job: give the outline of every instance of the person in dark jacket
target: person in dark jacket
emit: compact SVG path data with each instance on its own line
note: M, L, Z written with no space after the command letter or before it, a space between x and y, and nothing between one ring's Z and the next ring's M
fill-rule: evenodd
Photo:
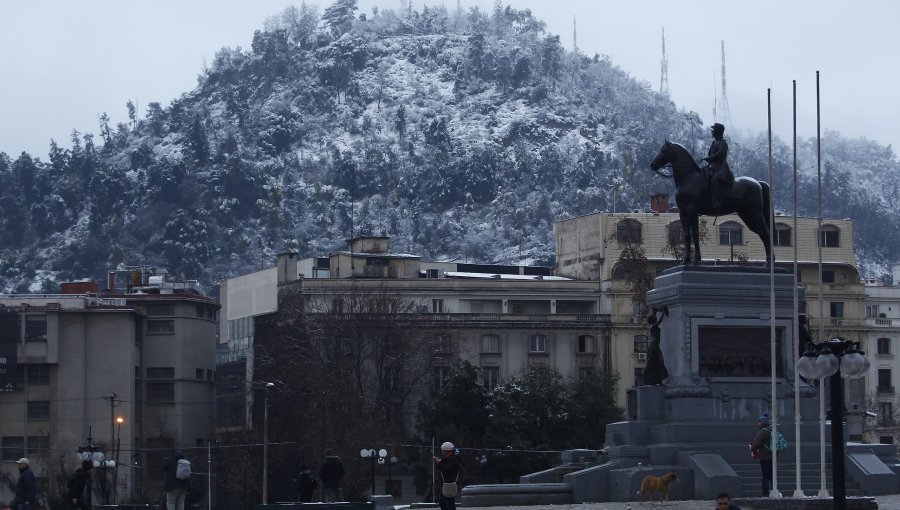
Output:
M345 474L344 466L340 460L334 453L332 449L326 449L326 459L321 465L319 472L319 477L322 482L322 502L332 502L343 501L343 497L341 485L342 480Z
M91 506L91 471L93 468L93 463L89 460L83 460L81 468L77 469L74 475L70 480L68 484L68 502L73 510L89 510Z
M716 510L740 510L740 508L730 502L730 497L727 493L723 492L717 496L716 503Z
M166 473L166 484L165 482L167 510L184 510L185 506L185 501L189 484L189 480L179 480L176 475L179 460L185 458L183 452L179 449L173 449L171 455L167 458L163 468Z
M13 508L17 510L30 510L36 508L36 483L35 476L30 467L30 461L26 458L21 458L16 462L20 473L15 488L15 504Z
M770 418L768 413L765 413L758 418L758 431L750 446L751 451L758 451L759 455L762 477L762 493L763 497L768 497L772 485L773 471L773 457L770 447L771 443L771 439Z
M300 466L300 471L296 480L298 494L300 502L312 502L313 493L317 487L317 482L311 475L309 468L305 463Z
M455 495L445 495L444 484L452 484L458 493L458 482L461 464L454 445L450 441L442 443L441 447L442 457L435 457L436 468L441 474L442 485L439 491L439 505L442 510L455 510Z

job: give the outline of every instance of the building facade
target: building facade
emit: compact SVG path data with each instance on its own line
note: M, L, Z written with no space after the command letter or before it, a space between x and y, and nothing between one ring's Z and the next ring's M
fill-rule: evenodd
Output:
M200 292L196 282L178 281L147 267L110 272L107 289L101 292L93 282L62 283L60 295L0 295L0 315L4 355L0 356L0 409L0 436L4 461L28 457L42 486L42 494L49 498L60 497L66 478L79 466L75 455L79 448L99 450L106 460L116 461L116 467L101 465L102 478L111 482L98 485L94 503L121 501L146 494L156 496L162 483L161 460L173 447L192 448L205 445L214 432L213 421L217 303ZM1 469L15 477L15 463Z
M866 343L867 347L866 352L871 364L870 372L866 387L866 410L870 413L865 428L868 442L877 443L900 444L900 402L896 390L900 383L898 371L898 349L900 349L900 264L895 264L892 269L892 283L888 284L879 280L865 280L865 321L868 329Z
M634 265L624 263L623 254L633 257L636 252L642 253L640 265L652 275L680 264L683 235L678 213L667 211L667 200L656 196L652 202L654 212L598 213L559 221L554 224L558 275L596 281L602 288L601 313L611 315L611 361L621 376L621 400L627 387L640 384L648 342L648 330L642 298L632 290L630 274ZM819 324L823 327L825 339L838 336L859 341L868 353L874 348L867 341L869 327L864 318L865 291L857 269L852 240L852 221L825 219L820 232L817 218L799 218L775 216L773 251L777 266L792 270L796 244L798 267L797 281L802 293L799 304L800 311L808 315L813 338L818 338ZM701 219L701 251L705 264L762 264L765 260L764 244L734 215L723 215L713 223L711 218ZM851 402L863 402L865 390L861 380L850 384ZM822 255L822 276L820 282L818 258L820 240ZM820 290L822 294L821 307L818 297Z

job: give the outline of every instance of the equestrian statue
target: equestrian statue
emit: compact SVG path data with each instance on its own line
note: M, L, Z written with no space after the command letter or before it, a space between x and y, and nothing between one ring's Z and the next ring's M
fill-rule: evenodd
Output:
M771 216L772 210L770 187L766 182L743 176L735 179L726 163L727 145L723 138L724 126L716 123L712 128L714 140L708 155L704 160L710 163L704 172L685 148L679 144L666 140L658 154L650 164L650 168L663 177L673 177L676 188L675 202L678 208L684 239L684 253L683 264L699 264L701 260L699 228L699 215L714 216L736 213L748 228L759 236L765 248L767 267L774 261L770 241ZM672 175L661 173L660 168L671 165ZM692 243L695 253L692 259Z

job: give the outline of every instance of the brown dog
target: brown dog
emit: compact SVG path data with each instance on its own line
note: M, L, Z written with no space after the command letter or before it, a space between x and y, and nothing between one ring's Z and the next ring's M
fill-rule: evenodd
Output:
M661 476L648 475L643 478L640 490L638 493L639 497L639 502L643 502L643 497L646 491L649 500L653 492L658 492L660 496L660 503L667 502L668 498L669 484L679 481L675 473L669 473Z

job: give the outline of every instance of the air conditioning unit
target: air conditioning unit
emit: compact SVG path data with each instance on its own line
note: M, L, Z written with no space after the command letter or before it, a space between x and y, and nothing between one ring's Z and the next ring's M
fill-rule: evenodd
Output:
M637 318L635 317L629 317L629 321L627 321L631 324L636 324L637 322Z
M640 362L646 362L647 360L647 353L645 352L640 352L642 353L637 353L637 360Z

